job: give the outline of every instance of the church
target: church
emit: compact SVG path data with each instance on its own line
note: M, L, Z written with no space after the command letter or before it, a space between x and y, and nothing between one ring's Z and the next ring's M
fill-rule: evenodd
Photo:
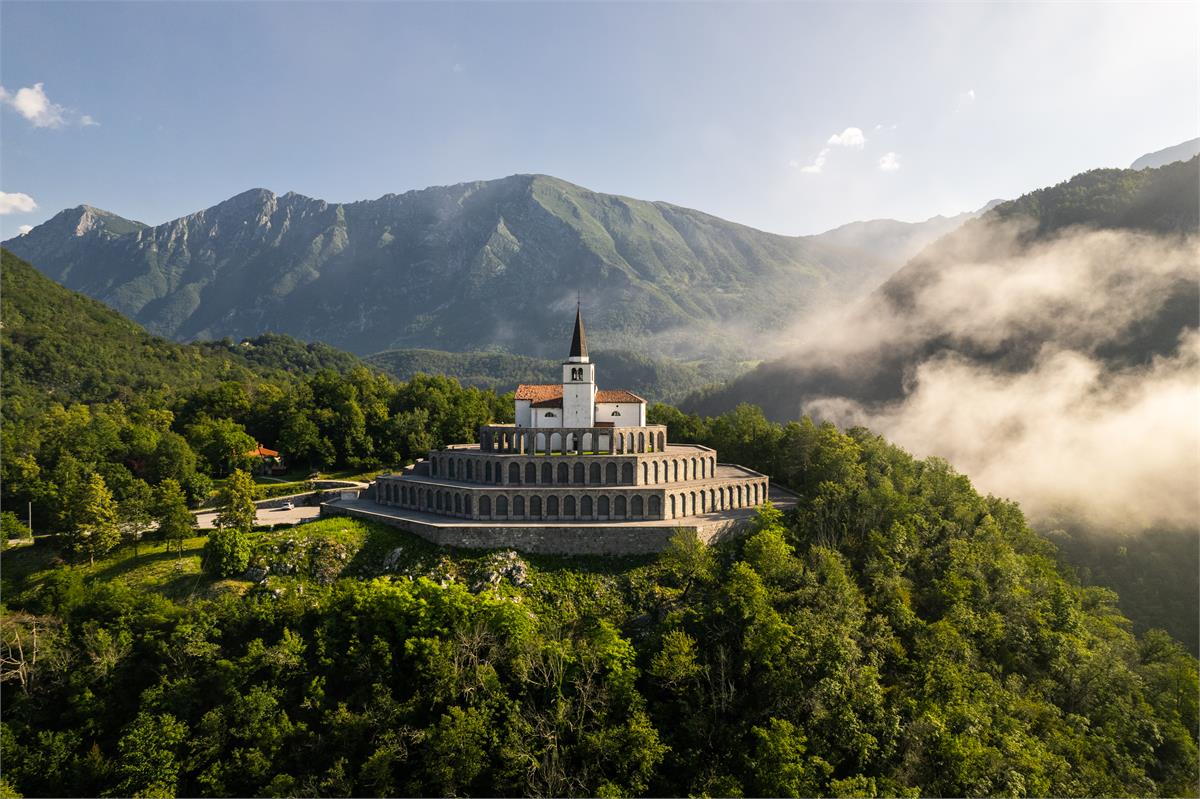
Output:
M481 425L477 443L452 444L437 450L398 473L379 475L368 492L369 499L325 503L321 513L345 513L401 527L442 545L480 548L510 547L524 551L563 554L628 554L660 551L680 528L691 529L706 543L736 533L768 498L781 507L791 504L789 496L772 489L765 475L739 465L719 462L715 450L701 445L668 443L666 426L647 423L647 400L627 390L598 389L596 365L589 360L582 312L577 308L569 354L561 366L561 383L520 385L515 394L514 423Z

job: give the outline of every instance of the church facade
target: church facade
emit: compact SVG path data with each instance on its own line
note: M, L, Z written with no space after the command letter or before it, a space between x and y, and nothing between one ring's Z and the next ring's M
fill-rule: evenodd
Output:
M572 535L626 524L631 535L660 521L668 532L679 526L701 527L734 518L729 512L752 508L767 501L770 488L767 476L741 466L719 462L716 451L700 445L669 443L666 426L647 424L645 400L630 391L597 389L596 365L589 361L582 315L577 311L570 353L562 365L561 383L519 386L515 396L515 423L482 425L478 444L457 444L435 451L398 474L379 476L374 487L374 502L387 512L412 515L416 532L442 518L470 525L469 545L519 546L512 530L531 526L570 527ZM498 532L492 540L487 535L489 526ZM541 547L542 551L556 551L552 544ZM634 545L628 551L647 551Z

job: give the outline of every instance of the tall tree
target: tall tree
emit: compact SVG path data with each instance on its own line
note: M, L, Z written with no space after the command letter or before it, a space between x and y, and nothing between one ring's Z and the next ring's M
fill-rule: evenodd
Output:
M197 525L196 518L188 509L185 495L178 481L168 478L158 487L156 507L156 517L159 524L159 533L166 542L178 544L178 557L182 557L184 540L193 533Z
M233 470L220 494L216 522L219 527L236 529L248 533L255 523L257 509L254 502L257 492L257 488L250 474L241 470Z
M69 520L67 532L73 550L78 554L87 553L90 563L94 564L97 555L103 556L113 549L120 541L117 506L102 477L94 472L76 486L66 499L65 514Z

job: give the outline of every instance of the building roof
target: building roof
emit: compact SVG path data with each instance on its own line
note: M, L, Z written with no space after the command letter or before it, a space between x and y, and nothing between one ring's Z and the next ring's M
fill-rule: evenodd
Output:
M588 358L586 336L580 310L577 306L577 311L573 335L569 357Z
M533 407L561 407L563 392L562 384L522 384L517 387L515 395L516 400L526 400L531 402ZM646 403L645 399L627 390L601 390L597 389L595 403Z
M626 390L597 390L595 399L596 403L646 403L645 399Z
M253 449L248 451L245 455L252 457L278 457L280 453L277 451L263 447L260 445Z

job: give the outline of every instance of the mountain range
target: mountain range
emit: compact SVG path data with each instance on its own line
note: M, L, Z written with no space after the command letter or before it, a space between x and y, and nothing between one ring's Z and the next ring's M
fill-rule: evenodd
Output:
M501 349L517 354L558 357L576 299L581 299L595 345L677 357L758 355L742 341L762 342L760 335L826 304L857 296L877 286L914 251L974 215L936 217L920 224L883 220L851 224L817 236L790 237L767 233L679 206L598 193L545 175L515 175L504 179L430 188L346 205L255 188L202 211L153 227L87 205L69 209L3 245L60 283L102 301L154 332L177 340L244 338L274 331L364 354L399 348L430 348L455 351Z

